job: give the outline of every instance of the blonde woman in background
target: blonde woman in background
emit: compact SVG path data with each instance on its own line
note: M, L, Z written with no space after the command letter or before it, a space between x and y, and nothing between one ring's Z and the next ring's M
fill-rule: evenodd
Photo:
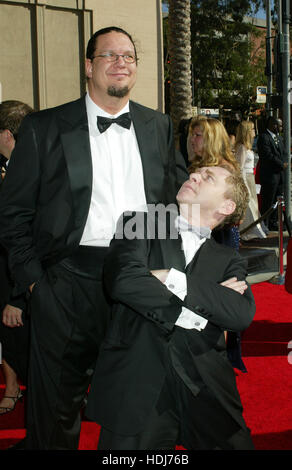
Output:
M240 226L240 230L242 231L252 223L257 220L260 216L256 191L256 186L254 172L254 153L252 149L252 146L255 135L254 124L252 121L242 121L237 128L235 144L235 156L240 166L241 172L249 192L249 203L244 220ZM241 236L241 240L248 241L257 238L266 238L265 228L259 223L250 229Z
M234 168L239 169L238 165L231 148L230 139L222 122L214 118L208 118L204 116L199 116L192 119L189 128L189 132L187 145L188 153L188 158L191 165L191 172L194 172L197 168L205 166L216 166L223 162L223 160Z

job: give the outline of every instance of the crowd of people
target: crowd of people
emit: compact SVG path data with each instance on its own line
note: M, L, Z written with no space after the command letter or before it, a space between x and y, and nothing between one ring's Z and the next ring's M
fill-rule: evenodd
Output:
M251 119L242 120L226 119L224 126L229 138L230 147L233 154L231 158L233 165L238 165L249 192L249 204L244 218L240 223L240 243L248 242L267 237L270 231L278 231L277 211L270 209L276 204L278 196L283 196L285 171L290 157L286 155L281 133L282 129L282 120L270 115L266 120L265 130L256 135L255 122ZM185 121L180 131L180 149L184 156L188 169L195 168L204 160L201 152L206 152L210 155L209 160L205 161L208 166L214 159L213 151L215 141L222 141L222 137L213 136L214 141L207 142L211 148L203 150L202 145L203 136L209 135L209 129L215 119L203 115Z
M78 448L82 408L88 417L101 425L99 450L174 449L177 444L188 449L254 449L250 434L243 419L241 402L236 386L234 368L245 369L240 352L240 333L251 324L255 311L254 299L246 278L246 264L239 254L240 226L246 227L259 216L254 176L253 125L249 121L237 125L234 147L224 125L219 120L200 116L184 123L180 152L175 148L171 118L129 99L136 80L138 56L131 34L118 27L108 27L96 32L88 42L85 64L88 90L84 97L58 107L37 112L22 103L9 101L0 104L0 148L3 177L0 192L0 237L3 271L8 286L1 295L2 324L0 329L6 390L0 404L0 414L11 412L22 397L18 379L25 383L27 392L26 439L21 445L28 450L73 450ZM280 191L285 163L279 136L272 119L265 134L258 139L263 209L267 208ZM272 222L266 219L266 225L258 224L252 229L256 236L265 236ZM267 188L269 171L275 173L273 195ZM167 218L161 207L171 208Z

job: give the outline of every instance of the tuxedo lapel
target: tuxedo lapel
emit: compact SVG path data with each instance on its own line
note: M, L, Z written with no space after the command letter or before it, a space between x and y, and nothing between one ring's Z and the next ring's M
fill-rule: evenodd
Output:
M186 270L186 274L191 275L195 270L200 256L200 270L205 269L201 267L205 265L207 269L210 258L212 259L213 253L213 249L214 251L214 255L216 259L216 251L218 247L217 243L211 238L206 240L197 251L191 262L187 265Z
M60 118L61 134L61 140L65 158L67 163L68 173L72 194L76 229L83 229L86 222L90 204L92 187L92 165L87 116L85 102L84 98L73 102L72 107L64 109ZM69 237L78 236L75 231Z
M279 153L277 154L281 155L280 138L278 138L278 143L279 141L278 146L275 141L275 140L270 133L267 132L267 133L276 153Z
M185 258L182 246L182 241L180 236L176 239L168 239L161 241L161 248L163 263L166 268L173 268L183 272L185 271Z
M174 225L174 217L167 218L162 221L156 215L155 221L151 223L154 223L156 231L156 237L151 238L149 241L149 266L153 269L167 269L174 268L180 271L184 272L185 268L185 258L182 246L182 240ZM158 231L158 223L165 228L161 232L161 238L157 237ZM152 218L148 215L148 221Z
M159 147L156 122L153 114L149 112L146 108L130 101L130 111L132 118L136 136L140 152L144 177L144 184L147 203L154 203L161 198L157 195L160 193L163 180L161 161L157 154Z

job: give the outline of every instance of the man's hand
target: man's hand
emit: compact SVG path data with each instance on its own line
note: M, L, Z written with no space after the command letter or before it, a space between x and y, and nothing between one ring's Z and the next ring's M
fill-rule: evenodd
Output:
M221 284L221 285L229 288L234 290L242 295L248 287L245 281L238 281L236 277L233 277L219 284Z
M18 308L11 305L7 304L4 309L3 311L2 320L4 325L11 328L22 326L23 326L22 317L22 310Z
M163 283L165 282L168 275L169 271L168 269L162 269L160 270L154 270L150 271L152 275L154 275L156 277Z

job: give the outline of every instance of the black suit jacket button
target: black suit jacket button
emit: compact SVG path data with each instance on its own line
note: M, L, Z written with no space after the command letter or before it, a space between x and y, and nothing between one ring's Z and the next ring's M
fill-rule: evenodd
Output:
M204 313L204 309L202 307L198 307L197 312L200 313Z

